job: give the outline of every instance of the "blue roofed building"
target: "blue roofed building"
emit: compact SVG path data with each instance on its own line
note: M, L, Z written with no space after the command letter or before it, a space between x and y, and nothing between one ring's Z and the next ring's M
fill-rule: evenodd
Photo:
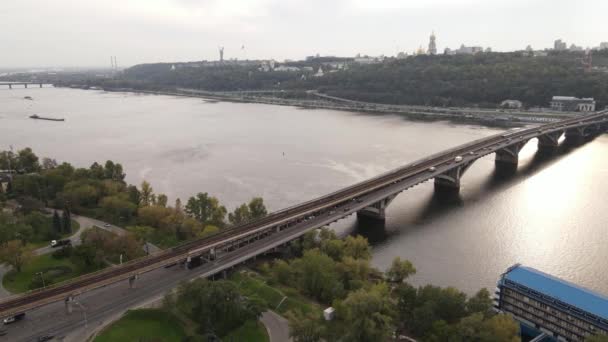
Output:
M525 327L541 332L558 341L584 341L586 336L597 334L608 334L608 297L555 277L532 268L516 264L508 269L501 277L497 285L495 296L495 308L502 312L509 313Z

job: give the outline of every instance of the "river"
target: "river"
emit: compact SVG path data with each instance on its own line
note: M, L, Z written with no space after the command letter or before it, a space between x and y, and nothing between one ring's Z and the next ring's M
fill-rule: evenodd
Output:
M255 196L262 196L272 211L324 194L450 147L499 132L490 128L441 122L409 121L399 116L378 115L255 104L212 102L191 98L54 88L30 89L0 89L0 149L32 147L37 154L83 167L110 159L124 165L129 183L138 184L144 179L151 182L156 192L167 194L172 202L178 196L184 201L197 192L207 192L219 198L229 210ZM373 245L373 264L384 270L395 256L410 259L419 271L411 280L416 284L430 283L443 286L455 286L471 294L482 287L493 288L498 277L509 265L519 262L608 294L608 235L606 231L608 219L604 196L608 185L608 136L602 136L580 147L560 150L554 157L542 158L536 155L536 141L531 141L520 154L518 173L508 177L495 174L493 155L478 160L464 176L460 195L449 198L434 194L432 181L401 193L388 209L385 224L348 218L331 226L340 233L357 233L368 237ZM31 114L67 118L64 123L28 119Z

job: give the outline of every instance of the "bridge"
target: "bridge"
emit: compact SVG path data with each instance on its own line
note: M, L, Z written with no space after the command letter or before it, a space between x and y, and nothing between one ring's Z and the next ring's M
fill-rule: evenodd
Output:
M474 141L436 154L324 196L270 214L262 219L222 231L212 236L191 242L138 259L45 288L6 298L0 302L0 318L44 306L50 303L65 300L67 308L75 297L85 292L128 279L131 286L141 274L157 269L183 263L187 269L195 259L202 260L205 271L200 276L209 277L219 274L258 255L274 251L309 231L332 223L353 214L382 220L391 201L400 193L414 186L432 179L437 190L459 191L461 178L475 161L489 154L495 154L496 168L516 169L518 162L518 153L530 139L538 138L538 148L542 150L552 150L557 148L561 137L565 135L566 142L576 144L592 138L608 130L608 110L531 128L520 128Z
M24 88L28 88L28 84L29 85L39 86L41 88L45 85L52 85L51 83L45 82L26 81L20 82L19 81L13 82L1 82L0 80L0 86L9 86L7 87L12 90L13 86L23 86Z

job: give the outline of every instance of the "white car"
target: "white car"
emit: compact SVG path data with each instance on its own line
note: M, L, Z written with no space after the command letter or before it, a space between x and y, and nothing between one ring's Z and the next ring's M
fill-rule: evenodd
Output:
M454 161L457 162L461 162L463 160L462 156L458 156L456 157L455 157Z

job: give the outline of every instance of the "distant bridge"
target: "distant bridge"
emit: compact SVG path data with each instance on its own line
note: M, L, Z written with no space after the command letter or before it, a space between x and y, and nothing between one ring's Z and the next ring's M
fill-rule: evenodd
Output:
M17 82L19 81L13 82L8 82L0 81L0 86L6 86L10 89L13 89L13 87L21 86L24 88L28 88L28 85L39 86L41 89L44 85L48 85L52 86L53 84L46 82L39 82L31 81Z
M354 213L383 220L386 208L399 193L433 178L436 189L442 190L459 191L461 178L475 161L489 154L495 154L496 168L517 168L518 154L526 143L537 137L539 149L548 150L556 149L563 134L567 142L578 143L594 137L608 130L608 110L593 114L535 127L513 130L481 139L441 152L370 179L313 200L272 213L262 219L222 231L215 235L195 241L117 266L82 276L66 282L12 297L0 301L0 317L11 315L62 300L69 304L75 296L128 278L131 285L140 274L156 269L181 262L187 266L195 259L203 260L205 271L202 276L213 276L259 255L276 249L312 230L335 222Z

